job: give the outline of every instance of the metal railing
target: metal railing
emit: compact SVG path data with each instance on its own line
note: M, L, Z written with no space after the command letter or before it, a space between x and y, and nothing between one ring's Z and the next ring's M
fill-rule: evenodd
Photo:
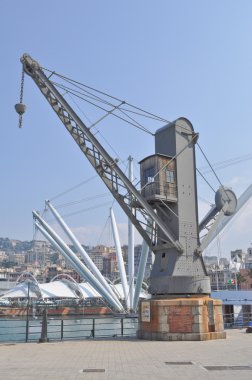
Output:
M165 199L171 199L176 200L177 198L177 187L175 183L167 183L164 185L157 181L153 181L153 182L146 183L144 187L141 191L141 193L144 197L148 198L154 196L159 196Z
M223 317L224 327L225 329L240 328L246 328L248 325L251 320L252 322L252 313L250 312L241 312L239 313L232 313L224 314Z
M49 318L47 320L47 337L49 341L74 340L104 338L118 338L125 337L130 338L135 338L138 327L138 318L134 317L109 317L105 318L81 318L77 319ZM33 342L38 341L41 337L42 323L42 319L29 319L25 320L7 319L0 319L0 342Z
M101 338L111 338L115 339L124 337L125 338L136 338L136 334L138 329L138 317L106 317L102 318L98 317L96 318L81 318L77 319L57 318L47 318L47 337L49 341L78 340ZM23 342L38 342L41 337L42 323L42 319L0 319L0 343ZM252 313L246 313L231 313L223 315L225 329L246 328L252 320Z

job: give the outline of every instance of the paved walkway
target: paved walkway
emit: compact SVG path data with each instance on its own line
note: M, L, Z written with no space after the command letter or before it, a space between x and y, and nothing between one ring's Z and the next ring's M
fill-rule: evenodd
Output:
M232 379L247 380L252 379L252 334L246 334L244 330L227 330L227 340L222 340L199 342L165 342L134 340L90 340L40 344L36 343L0 344L0 379L7 380L72 380L91 379L142 380L166 379L177 380ZM214 369L213 366L222 366Z

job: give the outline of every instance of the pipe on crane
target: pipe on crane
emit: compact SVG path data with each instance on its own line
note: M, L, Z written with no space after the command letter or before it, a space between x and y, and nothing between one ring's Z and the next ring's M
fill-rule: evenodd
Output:
M64 242L53 230L43 219L37 212L33 211L33 215L35 219L39 221L39 222L43 228L51 237L64 252L64 257L68 259L70 258L71 263L74 263L74 266L78 273L88 281L107 301L111 305L117 310L124 311L124 309L120 302L111 297L111 296L102 285L90 271L73 252Z
M128 273L129 293L130 308L132 311L133 307L134 287L134 235L134 227L132 222L129 218L128 223ZM133 159L130 155L128 158L129 162L129 171L128 176L131 183L133 182Z
M143 281L144 277L147 260L148 259L149 247L145 240L143 240L142 244L140 261L139 264L137 277L136 282L134 297L133 304L133 311L136 311L142 286ZM150 236L151 230L150 226L148 223L146 230L146 231Z
M125 301L128 309L130 308L129 295L129 289L128 285L127 280L124 263L122 253L120 241L118 231L114 214L113 210L111 207L110 212L112 229L115 245L116 250L116 254L118 262L119 269L122 285Z
M119 300L97 267L89 256L75 236L67 225L66 223L58 212L53 206L50 201L46 201L46 204L49 208L62 228L69 238L76 249L81 255L85 263L90 270L100 282L115 301L116 302Z

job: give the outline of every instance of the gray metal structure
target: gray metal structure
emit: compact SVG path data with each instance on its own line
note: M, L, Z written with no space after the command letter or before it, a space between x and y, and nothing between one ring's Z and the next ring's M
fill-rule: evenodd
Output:
M235 213L229 214L231 213L224 213L226 212L222 209L218 214L211 226L208 233L202 238L201 245L201 251L203 252L213 241L222 231L233 218L235 214ZM238 199L237 201L236 214L238 213L241 208L243 208L246 203L251 199L252 195L252 185L250 185L241 195ZM203 226L203 223L202 222L199 224Z
M217 191L215 195L215 205L212 206L210 210L200 223L199 226L199 232L200 232L205 228L206 228L209 222L214 219L217 213L222 213L224 217L225 216L230 216L234 214L234 213L237 209L237 200L235 195L232 190L224 187L220 187Z
M132 221L139 232L151 247L153 245L152 240L144 229L147 225L148 216L154 229L154 224L158 225L166 237L179 250L183 250L179 242L174 240L167 227L163 222L156 214L152 208L139 193L119 167L116 162L105 150L89 129L83 122L48 78L47 78L39 64L28 55L24 54L21 59L25 73L29 75L34 81L53 109L84 154L125 212ZM132 203L140 206L136 208L130 207Z
M195 294L208 294L211 292L209 278L207 275L200 250L200 246L198 228L198 215L195 160L195 146L198 136L194 131L190 122L184 118L180 118L173 123L167 125L156 132L155 141L155 147L156 155L161 155L170 157L170 162L176 159L176 170L173 180L176 185L176 201L164 200L161 203L158 199L153 201L153 205L156 209L157 213L166 225L168 225L176 240L178 240L183 247L183 252L178 251L175 247L163 247L161 243L155 254L155 260L150 280L150 290L152 294L161 295L172 294L176 295ZM158 230L158 234L164 239L162 231ZM168 165L160 170L166 171ZM159 172L154 174L160 176Z
M131 183L121 170L114 159L109 155L51 82L46 76L39 64L25 53L21 58L24 70L34 81L55 112L112 194L134 225L155 255L155 261L151 277L150 290L153 296L187 295L210 294L210 284L201 255L199 238L195 162L195 152L194 147L198 137L194 132L192 125L187 119L181 118L157 131L155 140L156 144L156 154L171 157L171 161L176 160L176 177L177 193L172 202L158 199L151 201L144 198ZM150 235L146 230L147 224L151 229Z

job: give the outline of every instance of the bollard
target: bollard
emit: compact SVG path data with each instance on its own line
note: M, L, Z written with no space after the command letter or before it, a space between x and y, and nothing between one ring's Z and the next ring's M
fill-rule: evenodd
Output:
M44 307L42 319L42 323L41 336L39 340L39 343L44 343L49 341L48 337L47 336L47 309L45 308Z

